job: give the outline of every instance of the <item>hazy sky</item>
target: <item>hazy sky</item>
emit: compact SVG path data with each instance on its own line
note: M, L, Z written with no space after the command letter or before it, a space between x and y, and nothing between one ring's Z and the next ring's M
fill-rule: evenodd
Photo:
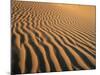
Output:
M23 1L36 1L45 2L49 2L62 3L69 3L82 4L91 5L95 5L96 4L96 0L20 0Z

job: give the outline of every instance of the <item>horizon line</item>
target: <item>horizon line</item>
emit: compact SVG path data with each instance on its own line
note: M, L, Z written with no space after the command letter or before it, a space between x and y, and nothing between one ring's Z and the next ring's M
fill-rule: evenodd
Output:
M67 0L66 1L60 0L56 1L56 0L55 1L49 0L15 0L18 1L25 1L38 2L42 2L55 3L62 3L67 4L65 3L69 4L73 4L84 5L96 5L96 2L92 1L94 2L91 1L91 2L86 1L88 2L82 1L81 2L76 0L77 1L70 1L72 0L67 1Z

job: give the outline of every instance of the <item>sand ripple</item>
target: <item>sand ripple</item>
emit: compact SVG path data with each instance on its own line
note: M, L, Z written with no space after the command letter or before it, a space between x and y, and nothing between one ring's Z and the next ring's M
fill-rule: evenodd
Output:
M12 73L31 73L46 72L65 71L80 70L84 70L95 69L96 65L96 45L95 38L96 40L95 33L95 6L88 6L72 5L60 4L56 4L32 2L12 1L11 24L12 23L11 27L12 39Z

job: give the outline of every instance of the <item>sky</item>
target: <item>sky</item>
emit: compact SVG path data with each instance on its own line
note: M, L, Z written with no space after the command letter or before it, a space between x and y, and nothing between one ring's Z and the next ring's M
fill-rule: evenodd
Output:
M96 5L96 0L18 0L21 1L35 1L44 2L48 2L61 3L65 3L78 4L91 5Z

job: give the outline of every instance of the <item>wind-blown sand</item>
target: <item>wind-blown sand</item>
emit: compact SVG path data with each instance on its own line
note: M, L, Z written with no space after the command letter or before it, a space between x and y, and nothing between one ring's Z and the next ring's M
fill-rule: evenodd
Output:
M12 62L11 64L12 68L11 72L15 74L22 73L30 73L49 72L54 72L59 71L57 72L64 71L81 70L85 70L94 69L96 68L96 40L95 42L96 37L94 36L96 36L95 31L96 33L95 12L95 6L91 6L85 5L87 6L81 5L76 5L66 4L48 3L30 2L16 1L12 1L11 14L11 21L12 45Z

